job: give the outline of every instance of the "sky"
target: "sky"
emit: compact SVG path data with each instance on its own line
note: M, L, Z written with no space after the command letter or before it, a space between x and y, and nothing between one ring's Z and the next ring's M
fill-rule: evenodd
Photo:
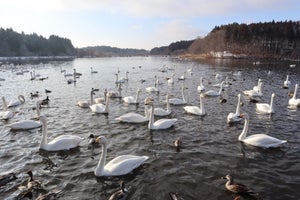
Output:
M230 24L235 22L248 24L252 23L289 20L296 21L300 20L300 0L0 0L0 28L12 28L15 32L30 34L35 33L47 38L51 35L57 35L71 40L74 47L100 46L103 45L122 48L133 48L150 50L155 47L166 46L173 42L184 40L190 40L205 36L216 26Z

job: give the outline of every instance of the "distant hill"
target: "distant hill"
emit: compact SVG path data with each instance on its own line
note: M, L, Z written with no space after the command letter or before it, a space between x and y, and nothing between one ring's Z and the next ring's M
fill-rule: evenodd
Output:
M217 26L206 36L202 38L198 38L192 41L184 41L172 43L168 46L158 47L154 48L149 52L152 54L176 55L180 54L199 55L203 57L225 56L234 57L243 57L250 58L248 57L263 58L275 58L280 59L285 58L300 59L300 21L296 22L289 21L277 22L272 21L272 22L246 24L231 23L227 25ZM185 45L173 45L175 44L187 44ZM172 46L174 46L178 48L171 48Z
M95 46L93 47L86 47L77 49L77 53L76 53L78 57L98 57L117 56L142 56L149 55L149 51L141 49L132 49L126 48L124 49L115 47L105 46Z
M33 34L17 33L12 28L6 29L0 28L0 57L26 56L73 56L75 53L75 49L72 44L71 40L54 35L52 35L47 39L34 33Z

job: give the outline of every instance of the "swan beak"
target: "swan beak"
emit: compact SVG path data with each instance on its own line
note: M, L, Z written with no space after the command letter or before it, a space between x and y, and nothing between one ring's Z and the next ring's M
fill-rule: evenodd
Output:
M101 140L100 136L95 139L95 143L99 143Z

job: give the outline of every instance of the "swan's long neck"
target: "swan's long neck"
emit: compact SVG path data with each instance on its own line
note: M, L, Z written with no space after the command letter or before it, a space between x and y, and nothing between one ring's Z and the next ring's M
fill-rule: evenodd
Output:
M184 88L182 88L182 97L183 101L185 101L184 90Z
M40 115L40 102L37 102L36 105L37 116L40 117L41 113Z
M168 112L171 111L171 107L169 101L169 96L167 95L166 97L167 109Z
M103 173L104 166L106 161L107 149L106 143L103 143L102 146L102 151L97 167L95 171L95 174L98 175L102 175Z
M220 96L223 88L223 83L222 81L219 92L218 93Z
M40 148L41 148L47 145L47 124L46 120L41 120L42 126L42 139L40 144Z
M296 83L294 93L292 98L295 99L296 99L297 91L298 87L298 83L297 85Z
M92 105L94 100L93 99L93 91L91 91L90 96L90 101L91 101L90 105Z
M240 110L241 102L240 104L241 99L241 95L239 93L238 97L238 101L236 109L236 114L239 115L240 114Z
M148 125L148 128L151 129L152 129L154 121L154 106L152 105L151 104L150 117Z
M287 75L286 81L289 81L289 75Z
M245 120L244 126L243 130L239 136L239 141L243 141L246 137L246 135L248 131L249 121L249 117L248 116L244 116Z
M3 98L2 96L3 105L4 106L2 106L4 111L7 111L8 107L7 108L7 103L4 96Z
M203 113L205 113L203 102L203 98L201 94L200 95L200 111Z
M273 101L274 103L274 97L276 96L272 95L271 97L270 106L271 111L273 111L273 105L274 107Z
M139 93L141 92L137 91L135 101L135 103L137 103L139 98Z
M259 81L258 88L258 92L261 93L262 93L262 84L264 83L260 82Z
M200 78L200 86L203 87L203 83L201 82L203 82L203 78L201 76Z
M144 110L144 114L147 119L149 119L150 115L149 117L149 109L148 105L145 105Z
M116 83L118 83L118 74L116 72L115 76L116 74Z
M109 100L111 98L107 97L106 96L105 109L105 110L103 111L108 112L108 108Z

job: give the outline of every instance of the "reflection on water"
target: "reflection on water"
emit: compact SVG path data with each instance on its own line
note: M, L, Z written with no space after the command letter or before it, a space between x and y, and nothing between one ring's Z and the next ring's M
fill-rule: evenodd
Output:
M1 165L0 170L1 174L13 171L17 173L19 178L0 189L2 199L12 199L20 193L17 186L26 183L27 177L24 173L31 168L37 180L43 181L46 190L63 189L62 199L108 199L113 192L119 189L119 181L124 180L129 190L129 199L169 199L169 192L177 192L185 199L233 199L234 195L227 192L224 187L225 181L219 178L231 173L236 179L260 194L263 199L299 199L300 176L299 171L300 156L299 145L299 108L288 107L288 90L282 88L283 82L289 73L293 91L295 84L300 82L300 67L289 68L289 63L263 62L255 67L250 60L210 60L205 63L199 63L167 57L125 57L123 58L85 58L66 61L55 61L40 63L29 63L14 65L2 64L0 68L0 78L5 78L5 81L0 81L0 97L5 96L8 101L16 100L18 95L23 94L26 100L24 104L11 110L17 111L12 120L0 122ZM51 139L61 134L73 134L87 138L92 133L96 135L103 135L109 140L107 157L107 161L121 154L147 155L151 158L142 166L125 176L97 178L93 172L98 162L101 151L100 145L90 146L87 139L82 142L81 147L68 151L50 153L39 149L41 129L26 131L12 131L5 125L24 119L29 119L36 116L35 101L45 99L47 95L50 99L49 104L42 106L41 113L47 116L48 124L48 137ZM215 77L219 73L224 81L227 75L230 85L222 91L222 98L226 99L226 103L221 103L219 98L204 98L204 105L208 115L201 117L187 114L181 106L172 106L173 113L169 117L178 119L174 127L168 130L152 131L147 130L147 124L134 124L120 123L114 119L124 113L133 112L144 114L143 100L149 96L154 98L155 106L166 108L164 101L168 92L181 99L181 87L186 85L185 97L189 105L199 105L199 97L197 89L201 75L204 79L203 84L207 89L219 90L211 85L217 83ZM269 103L271 94L276 92L275 103L275 113L271 115L260 114L255 111L255 103L250 102L248 97L242 96L242 112L247 112L250 117L249 134L264 133L289 141L283 147L274 149L263 149L241 144L237 139L243 128L243 122L229 126L226 122L227 115L236 109L237 94L252 89L260 78L264 81L263 96L257 101ZM109 115L93 114L89 108L83 109L76 105L78 100L89 100L91 88L99 89L94 97L103 97L104 90L117 91L115 74L119 70L119 80L129 72L128 80L122 86L122 96L135 96L137 88L142 88L139 105L124 105L121 99L110 99ZM82 74L73 84L68 84L63 72L72 73L74 68ZM158 77L160 93L146 93L145 88L153 85ZM30 72L49 78L44 80L31 80ZM181 137L182 145L179 152L174 145L174 139ZM174 85L167 85L167 78L171 77L174 72ZM31 98L30 93L39 91L39 97ZM183 81L177 79L185 73L186 79ZM24 75L15 74L23 68ZM91 74L91 67L98 72ZM45 89L53 91L46 94ZM241 71L240 77L236 72Z

